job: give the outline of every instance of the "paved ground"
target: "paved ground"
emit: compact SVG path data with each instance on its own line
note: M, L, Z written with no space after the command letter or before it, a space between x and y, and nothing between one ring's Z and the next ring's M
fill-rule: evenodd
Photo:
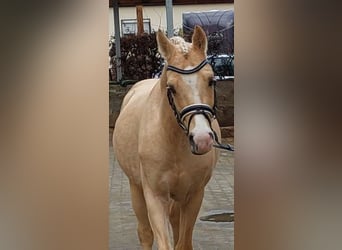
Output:
M234 164L233 153L222 150L220 159L216 167L212 178L206 187L205 195L201 209L195 226L193 238L194 245L194 249L199 250L234 250L234 222L206 222L199 220L200 217L217 212L233 212L234 204ZM109 147L110 153L110 209L109 250L134 250L139 249L139 243L136 231L136 219L131 205L128 179L121 170L114 158L113 150L110 138L110 143ZM233 141L229 140L230 144Z

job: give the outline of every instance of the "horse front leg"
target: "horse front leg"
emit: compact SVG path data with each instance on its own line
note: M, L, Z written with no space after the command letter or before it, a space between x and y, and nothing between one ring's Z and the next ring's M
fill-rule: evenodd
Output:
M178 242L175 248L175 250L192 250L193 248L192 243L192 239L193 229L200 209L202 202L204 194L204 188L200 190L189 199L186 203L181 205L180 210L180 222L179 235Z
M178 202L174 201L172 201L170 205L170 220L172 228L173 234L174 247L175 246L176 246L178 241L179 233L180 212L180 208Z
M147 207L149 220L152 228L153 233L158 245L158 250L171 250L170 229L169 214L169 210L170 202L168 197L158 196L154 194L152 190L147 183L143 183L143 189Z
M143 250L152 250L153 240L153 234L148 217L148 214L144 197L143 191L141 187L130 181L130 186L132 205L138 221L138 228L137 230L140 242Z

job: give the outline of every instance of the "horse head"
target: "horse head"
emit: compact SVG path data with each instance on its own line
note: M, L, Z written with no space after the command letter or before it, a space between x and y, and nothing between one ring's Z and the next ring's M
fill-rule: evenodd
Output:
M213 70L206 60L207 52L207 40L206 35L202 28L196 25L192 38L192 43L185 42L183 38L179 37L175 37L168 39L163 32L158 31L157 36L158 50L164 58L166 62L161 78L162 91L165 89L170 105L173 110L179 125L185 132L188 137L191 148L192 154L204 154L211 150L213 145L216 134L212 128L211 123L215 118L214 108L215 102L215 93L214 87L215 83Z

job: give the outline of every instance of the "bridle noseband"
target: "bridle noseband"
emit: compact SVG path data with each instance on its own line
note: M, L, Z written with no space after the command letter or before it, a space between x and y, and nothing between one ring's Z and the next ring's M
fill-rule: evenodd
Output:
M211 126L211 120L216 118L214 109L209 106L210 105L202 104L192 104L185 107L179 112L176 107L174 101L171 88L167 87L167 95L169 103L173 111L176 118L177 122L187 135L189 135L189 128L192 118L197 114L202 114L208 121ZM185 125L185 117L190 116L189 120L187 125Z
M214 106L212 107L206 104L191 104L185 107L179 112L176 107L174 102L173 95L173 90L169 87L167 87L167 95L169 103L173 111L177 121L179 125L183 130L188 137L190 124L194 116L198 114L202 114L207 120L210 126L210 128L213 133L216 144L212 145L215 147L231 151L234 151L234 148L230 144L224 145L218 142L218 137L216 133L212 128L211 124L212 120L216 119L216 90L214 84ZM192 74L197 72L203 68L209 62L205 59L198 65L194 68L189 70L181 69L174 66L168 65L166 69L180 74ZM185 126L185 118L189 116L188 124Z

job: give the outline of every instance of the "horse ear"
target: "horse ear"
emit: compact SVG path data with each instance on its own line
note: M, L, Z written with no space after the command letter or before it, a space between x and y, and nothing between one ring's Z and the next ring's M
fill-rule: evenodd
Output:
M158 46L158 50L163 57L167 60L169 59L173 52L174 48L174 47L170 41L166 36L161 30L158 30L156 37Z
M205 55L207 52L207 38L205 33L201 27L197 25L196 24L192 38L192 43L194 47L195 48L199 49L199 50L204 52Z

